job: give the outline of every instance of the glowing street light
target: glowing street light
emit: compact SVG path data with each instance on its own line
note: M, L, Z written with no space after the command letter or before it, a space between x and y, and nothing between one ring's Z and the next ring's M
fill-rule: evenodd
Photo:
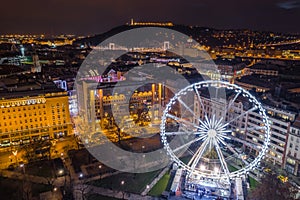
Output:
M205 165L200 165L200 170L202 170L202 171L206 169Z
M22 167L23 173L24 175L25 173L25 166L22 162L22 164L20 164L21 169Z

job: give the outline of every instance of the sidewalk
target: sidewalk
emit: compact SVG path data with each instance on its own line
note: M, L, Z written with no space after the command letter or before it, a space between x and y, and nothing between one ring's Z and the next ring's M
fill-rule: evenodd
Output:
M22 180L27 180L31 182L42 184L48 184L48 182L46 178L32 175L24 174L20 172L15 172L7 170L1 170L1 176L8 178Z
M75 181L73 182L78 182L79 178L77 174L76 174L74 169L71 163L71 161L69 157L64 158L62 159L65 166L70 174L71 180Z
M53 187L60 187L64 185L65 183L65 179L68 178L64 176L51 179L54 181L51 183L51 182L49 178L37 176L26 174L20 173L22 172L17 172L6 170L1 170L1 176L4 177L12 179L23 180L35 183L48 185L51 184L53 185Z

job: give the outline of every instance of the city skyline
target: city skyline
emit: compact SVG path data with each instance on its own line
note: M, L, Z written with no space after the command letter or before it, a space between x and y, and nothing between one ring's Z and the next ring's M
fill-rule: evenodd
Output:
M40 34L44 33L49 34L80 34L85 35L102 33L114 27L127 23L133 18L137 21L170 21L176 24L181 24L208 27L219 29L246 29L290 33L300 33L300 28L296 24L296 19L300 18L300 1L280 1L268 0L263 2L257 1L241 2L233 0L224 2L215 0L211 1L189 1L185 2L179 1L168 1L160 2L156 0L149 3L135 1L135 0L128 2L116 0L117 1L71 1L67 0L63 2L54 0L39 4L41 2L34 0L24 2L8 1L2 3L4 7L14 9L5 9L1 12L0 17L2 24L0 34L16 33L25 34Z
M246 200L300 199L300 27L295 25L299 17L300 0L228 1L205 0L173 1L139 1L105 0L91 1L50 0L41 3L36 0L17 2L13 0L2 2L0 42L0 195L2 199L20 200L47 199L67 200L102 199L131 199L146 200L163 199Z

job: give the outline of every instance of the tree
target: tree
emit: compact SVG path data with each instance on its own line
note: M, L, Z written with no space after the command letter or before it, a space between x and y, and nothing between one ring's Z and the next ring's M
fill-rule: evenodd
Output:
M256 188L251 191L248 197L249 200L295 200L296 198L297 189L288 182L283 183L277 176L276 174L272 173L268 173L263 177L262 177L261 181Z
M51 156L50 150L52 143L48 141L38 141L33 143L25 145L23 148L24 152L23 157L23 159L27 160L29 162L33 162L38 160L42 158L46 158L50 159L50 154Z
M24 200L28 200L32 199L32 183L28 181L23 181L22 184L22 189L21 187L22 191L22 199Z
M215 149L212 148L212 149L206 151L204 157L211 159L217 159L218 157L218 155Z
M83 183L78 185L77 186L75 189L77 191L79 191L79 193L82 199L85 200L89 198L89 196L93 193L93 189L88 185Z

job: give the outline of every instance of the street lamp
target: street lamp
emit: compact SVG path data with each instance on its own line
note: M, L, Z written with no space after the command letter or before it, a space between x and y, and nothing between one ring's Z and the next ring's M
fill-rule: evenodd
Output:
M65 172L63 171L65 170L61 169L58 171L59 175L61 175Z
M121 181L122 191L122 199L124 199L125 192L123 190L123 186L125 183L125 181L123 180Z
M22 162L22 164L20 164L21 169L22 167L23 173L24 175L25 173L25 166Z

